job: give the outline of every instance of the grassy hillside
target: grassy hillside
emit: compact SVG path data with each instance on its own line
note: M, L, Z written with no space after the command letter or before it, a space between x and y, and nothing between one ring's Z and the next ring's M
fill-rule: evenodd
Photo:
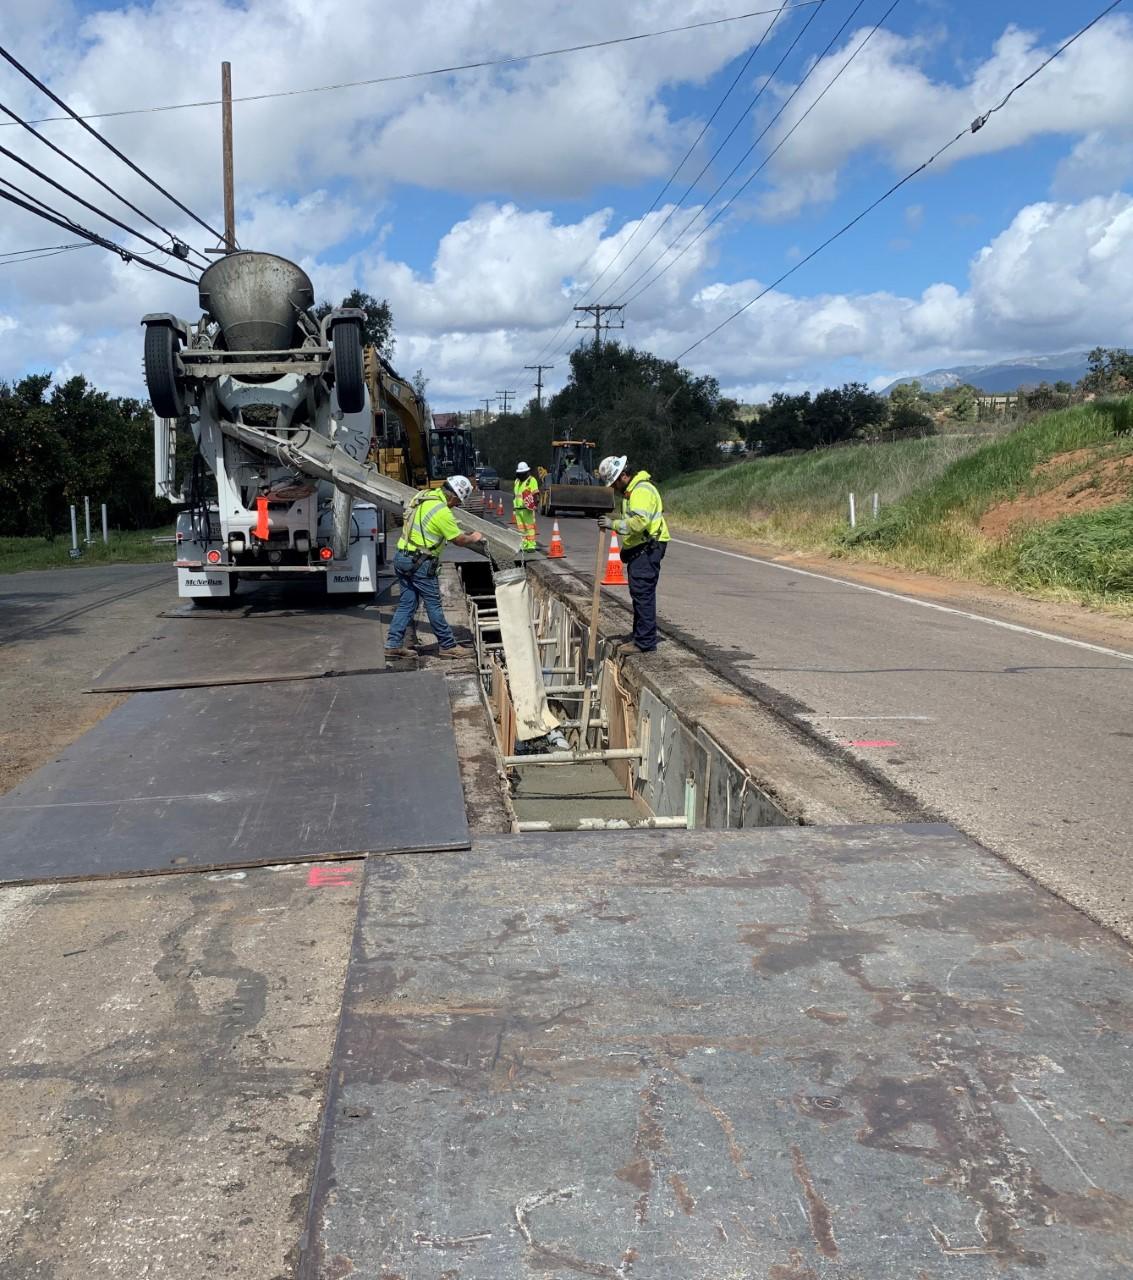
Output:
M667 486L667 504L678 525L705 533L746 538L1072 597L1129 611L1133 603L1133 399L1092 404L1052 413L992 442L958 436L828 450L790 457L767 459L685 477ZM846 507L850 490L859 498L859 527L849 530ZM880 492L881 513L875 522L868 513L872 492Z

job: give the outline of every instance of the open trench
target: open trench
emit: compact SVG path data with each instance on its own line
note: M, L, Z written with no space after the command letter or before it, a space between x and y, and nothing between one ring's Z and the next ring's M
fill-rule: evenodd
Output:
M598 634L587 728L583 730L580 718L585 704L589 621L541 576L530 574L533 628L548 702L572 751L555 751L553 742L525 743L519 740L505 662L491 571L483 562L462 562L457 567L468 605L481 694L492 725L497 752L506 769L516 832L624 829L631 827L719 829L782 825L793 820L708 731L686 719L661 690L627 680L614 654L615 642Z

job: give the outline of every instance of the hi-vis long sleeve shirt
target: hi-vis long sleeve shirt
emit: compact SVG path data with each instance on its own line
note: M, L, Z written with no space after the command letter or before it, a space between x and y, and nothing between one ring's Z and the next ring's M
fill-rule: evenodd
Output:
M622 517L613 523L624 549L631 549L647 541L669 542L670 536L663 512L663 502L658 489L651 481L648 471L639 471L633 477L622 499Z

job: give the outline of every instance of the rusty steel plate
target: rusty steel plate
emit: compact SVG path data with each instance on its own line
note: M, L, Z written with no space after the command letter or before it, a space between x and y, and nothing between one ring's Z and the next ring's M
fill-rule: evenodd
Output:
M411 852L468 847L469 837L445 678L434 671L138 693L0 800L0 885L216 869L382 852Z
M368 862L300 1275L305 1279L357 1276L425 1280L508 1280L577 1276L663 1280L1023 1280L1123 1280L1133 1273L1130 953L1112 937L947 827L890 827L484 838L466 855Z

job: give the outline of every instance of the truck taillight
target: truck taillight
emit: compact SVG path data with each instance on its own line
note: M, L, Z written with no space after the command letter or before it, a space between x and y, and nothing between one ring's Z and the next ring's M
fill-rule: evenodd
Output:
M333 557L333 552L331 548L327 546L322 546L319 551L319 559L325 562L330 561Z
M220 551L214 549L207 552L206 558L209 564L220 564L222 557Z

